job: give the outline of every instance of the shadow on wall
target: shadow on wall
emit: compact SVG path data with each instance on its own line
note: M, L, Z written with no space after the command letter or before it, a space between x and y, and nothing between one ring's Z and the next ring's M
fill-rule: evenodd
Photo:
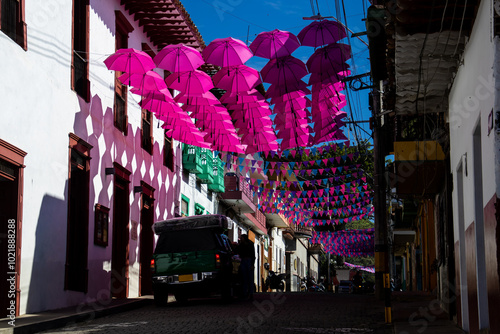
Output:
M27 300L27 306L26 313L31 313L56 308L61 301L58 297L62 294L64 287L64 283L66 252L66 242L53 242L57 239L62 240L66 237L67 223L67 201L47 195L43 197L35 234L35 243L32 269ZM65 189L67 191L67 181Z

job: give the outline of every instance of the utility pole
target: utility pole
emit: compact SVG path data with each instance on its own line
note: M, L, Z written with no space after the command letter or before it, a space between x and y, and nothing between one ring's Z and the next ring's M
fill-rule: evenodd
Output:
M390 287L389 264L388 230L387 217L386 192L385 165L385 158L383 144L381 137L384 116L379 115L380 111L380 94L378 90L374 90L371 94L372 102L373 126L374 150L374 198L375 220L375 293L377 298L381 300L385 300L386 318L387 323L391 323L391 292Z
M386 64L387 42L385 31L386 19L385 6L383 1L377 0L373 0L373 5L368 8L366 24L370 52L371 74L374 88L370 94L370 101L372 112L372 120L374 144L374 197L375 219L375 243L374 247L375 255L375 293L377 298L381 300L385 300L385 317L386 323L392 323L391 304L391 296L389 266L388 230L386 196L385 161L385 157L389 149L385 140L383 140L383 130L387 131L387 126L384 127L385 113L383 109L381 97L383 90L383 82L388 76Z

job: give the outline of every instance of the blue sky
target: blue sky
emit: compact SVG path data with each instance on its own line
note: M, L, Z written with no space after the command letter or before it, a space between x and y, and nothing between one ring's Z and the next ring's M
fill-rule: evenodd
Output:
M318 5L321 16L333 16L345 23L342 5L344 1L348 28L354 32L360 32L365 31L365 23L361 20L366 17L366 9L370 5L368 0L338 0L334 1L320 0L263 0L183 0L182 3L198 28L206 44L217 38L233 37L249 43L261 32L276 29L289 31L297 35L301 29L313 21L304 20L303 17L312 17L314 5L314 14L318 14ZM352 49L353 57L349 62L353 75L366 73L370 71L368 47L356 38L351 37L350 42ZM353 115L356 121L369 119L370 115L368 108L368 89L357 92L351 91L349 100ZM292 54L305 62L314 51L314 48L302 46ZM268 60L254 56L245 64L259 70L266 64ZM367 123L359 124L370 134L372 133ZM361 138L369 138L365 132L361 131ZM341 43L349 43L348 39L343 39ZM348 107L343 110L350 114ZM344 133L349 137L347 128ZM366 35L361 38L366 41ZM351 134L350 139L354 139Z

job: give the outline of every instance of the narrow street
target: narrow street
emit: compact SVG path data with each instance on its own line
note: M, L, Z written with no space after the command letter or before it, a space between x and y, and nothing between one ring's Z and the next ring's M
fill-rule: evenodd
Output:
M165 307L157 308L152 303L137 309L79 323L69 324L62 328L46 331L42 333L208 333L384 333L392 333L392 326L384 324L384 311L383 304L375 299L374 295L296 293L257 293L252 301L244 301L236 300L231 303L224 303L217 298L192 300L184 304L172 301Z

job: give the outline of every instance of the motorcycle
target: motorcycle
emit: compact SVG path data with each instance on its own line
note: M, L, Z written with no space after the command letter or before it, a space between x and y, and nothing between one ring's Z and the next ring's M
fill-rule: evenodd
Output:
M266 263L265 267L269 272L264 284L264 288L266 292L269 289L274 289L278 291L283 292L285 288L285 279L286 275L287 274L277 273L271 270L269 270L269 265Z
M307 291L312 292L326 292L326 290L322 282L317 283L314 279L315 278L310 278L307 282Z

